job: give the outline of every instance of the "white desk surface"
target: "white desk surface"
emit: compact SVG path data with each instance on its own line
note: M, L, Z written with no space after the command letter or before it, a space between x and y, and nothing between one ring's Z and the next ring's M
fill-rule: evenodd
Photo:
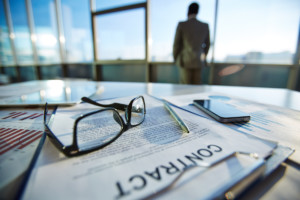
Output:
M9 85L10 86L0 86L0 99L12 95L14 95L13 92L9 92L9 87L18 87L22 88L19 92L27 92L35 88L41 88L45 89L51 85L57 84L59 85L64 84L70 86L90 85L96 87L98 91L97 98L102 99L144 94L148 94L156 96L164 96L188 94L207 92L215 92L224 94L258 102L260 103L269 104L292 109L300 111L300 92L294 91L288 89L270 88L246 87L207 85L186 85L174 84L152 83L140 83L118 82L96 82L79 80L71 81L33 81ZM300 199L300 164L287 160L269 176L247 190L240 198L245 199Z

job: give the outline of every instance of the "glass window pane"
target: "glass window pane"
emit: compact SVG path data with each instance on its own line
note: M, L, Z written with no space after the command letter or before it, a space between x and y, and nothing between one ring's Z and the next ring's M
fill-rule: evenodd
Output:
M85 0L61 0L63 23L63 30L65 35L66 61L69 62L89 62L93 60L92 36L91 29L90 4Z
M20 67L20 77L21 81L24 81L37 80L36 73L36 68L31 66L27 66L25 67Z
M57 37L57 30L54 0L31 0L32 4L32 8L35 27L36 41L36 45L37 49L38 59L40 63L58 63L60 60L59 49Z
M4 70L4 74L8 76L11 82L17 82L18 80L18 76L16 67L4 67L3 70Z
M179 83L180 78L179 77L179 68L174 65L154 65L155 69L154 70L155 74L153 74L156 80L155 81L155 82L164 83Z
M249 1L231 0L227 0L225 1L220 1L219 8L215 52L216 61L221 62L239 62L250 63L291 64L296 48L299 28L300 10L300 0L294 0L285 1L279 0L253 0Z
M62 70L60 65L56 65L54 66L43 66L40 68L41 72L41 75L43 80L52 79L57 79L62 78Z
M103 77L101 77L103 81L114 81L129 82L127 81L134 82L145 82L146 80L146 66L144 65L103 65L101 68L102 76ZM127 96L128 95L128 91L123 91L126 92L127 92Z
M150 52L151 56L150 57L152 61L167 61L172 62L173 60L172 52L175 33L177 26L180 21L186 21L187 19L188 6L195 1L169 0L151 0L151 21L151 28L152 46ZM214 25L215 1L200 0L201 1L197 1L200 6L198 14L197 19L203 22L208 23L210 31L210 36L211 42L213 38ZM211 48L207 57L207 61L211 61Z
M244 86L263 87L286 88L288 83L289 67L280 67L280 65L277 67L271 66L267 66L253 65L249 66L245 65L243 69L237 73L232 74L227 76L220 76L220 72L229 64L219 64L215 66L214 75L215 85L235 85Z
M97 16L96 21L96 29L97 37L96 41L98 57L99 60L116 60L145 59L145 8L139 8L115 13L107 14Z
M96 0L96 11L104 10L113 8L125 6L135 4L141 3L145 3L147 1L145 0L112 0Z
M92 79L93 77L93 66L91 65L77 65L71 64L73 65L69 65L67 69L68 77L73 78L79 78Z
M23 64L32 64L33 62L33 54L31 41L28 24L27 19L26 8L25 1L13 0L9 0L9 2L14 32L14 41L16 49L17 57L18 62L22 65Z
M0 60L1 58L0 63L3 65L11 65L15 64L14 62L12 49L9 37L9 33L8 28L6 21L5 11L4 8L3 1L0 1Z

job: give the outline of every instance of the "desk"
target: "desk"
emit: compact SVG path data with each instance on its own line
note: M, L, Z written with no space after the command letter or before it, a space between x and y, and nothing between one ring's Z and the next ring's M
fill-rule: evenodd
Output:
M45 89L56 83L63 84L74 87L78 86L87 85L91 86L97 89L98 93L94 96L98 99L104 99L136 95L144 94L148 94L156 96L163 96L189 94L205 92L215 92L222 93L226 95L233 96L262 103L275 105L300 111L300 93L286 89L243 87L228 86L194 85L164 84L156 83L139 83L117 82L97 82L78 80L68 80L64 81L33 81L15 84L11 85L13 86L23 88L21 91L26 91L26 88L32 90L34 89L32 88ZM288 160L262 181L254 185L242 194L241 198L249 198L254 199L258 198L265 199L299 199L300 195L299 187L300 185L300 165L289 160ZM0 98L10 96L8 92L4 94L2 91ZM0 90L7 86L2 86Z

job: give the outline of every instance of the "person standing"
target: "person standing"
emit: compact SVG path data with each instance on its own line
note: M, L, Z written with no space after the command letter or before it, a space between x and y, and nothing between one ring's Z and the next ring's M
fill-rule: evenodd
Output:
M197 20L196 17L198 13L199 7L198 3L193 3L189 5L188 12L188 20L183 22L179 22L176 31L173 47L173 57L176 64L179 68L180 72L180 83L187 84L201 84L201 71L202 67L206 66L206 56L209 50L210 44L209 28L208 24Z

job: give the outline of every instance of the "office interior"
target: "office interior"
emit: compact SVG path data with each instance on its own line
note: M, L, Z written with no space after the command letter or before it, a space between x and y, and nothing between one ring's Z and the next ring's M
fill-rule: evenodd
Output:
M172 53L172 48L176 27L179 21L187 20L187 6L194 1L170 0L126 0L122 1L96 0L0 0L0 84L7 84L35 80L64 79L84 79L98 81L133 82L179 83L179 71L173 60ZM300 91L300 72L299 67L300 47L300 0L269 0L265 1L255 0L240 1L236 0L199 0L200 10L197 18L209 24L210 31L211 47L207 56L208 66L202 70L203 84L218 85L283 88Z

